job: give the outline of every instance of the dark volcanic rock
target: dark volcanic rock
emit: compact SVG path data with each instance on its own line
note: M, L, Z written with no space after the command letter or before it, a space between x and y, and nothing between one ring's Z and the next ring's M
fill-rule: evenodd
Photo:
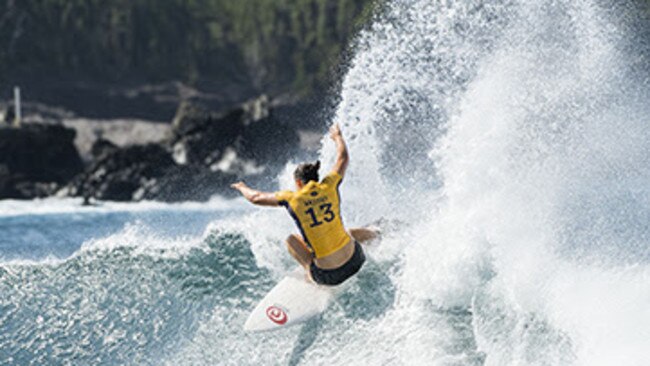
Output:
M100 159L106 155L118 149L118 146L110 141L103 138L99 138L95 140L91 148L91 154L94 159Z
M7 166L3 164L0 164L0 198L20 198L22 197L20 193L16 187L16 183Z
M232 144L237 137L244 131L244 112L241 107L224 114L211 113L199 106L183 103L180 107L173 122L172 136L169 141L173 149L175 160L180 164L210 164L219 159L228 145Z
M73 143L75 136L75 131L60 125L25 125L20 128L0 127L0 172L0 198L28 198L39 197L52 194L58 185L66 183L83 169L83 163Z
M185 101L180 104L172 123L173 131L174 135L179 137L185 135L187 135L198 129L203 129L209 121L211 114L211 112L201 106L193 104L187 101Z
M274 116L267 97L262 96L223 113L211 113L200 107L187 104L181 105L174 120L172 135L170 139L175 161L180 164L199 164L211 167L212 171L219 170L232 174L244 175L260 173L258 171L242 168L246 166L273 167L283 165L287 158L298 149L299 137L295 130ZM232 165L231 159L237 159L240 161Z
M289 156L299 148L299 139L296 131L274 117L266 97L262 96L223 113L213 113L199 106L184 103L180 106L173 123L173 128L168 140L163 144L154 144L117 148L108 141L98 140L91 150L96 160L67 187L67 194L75 196L92 197L103 200L138 200L147 199L167 201L206 200L214 194L231 194L230 183L244 178L250 183L269 182L277 173L277 168L283 166Z
M135 192L150 179L162 176L168 168L174 165L172 158L162 145L153 144L131 146L126 148L109 150L89 166L85 172L77 177L68 187L68 194L75 196L93 197L98 199L107 200L125 201L132 200Z

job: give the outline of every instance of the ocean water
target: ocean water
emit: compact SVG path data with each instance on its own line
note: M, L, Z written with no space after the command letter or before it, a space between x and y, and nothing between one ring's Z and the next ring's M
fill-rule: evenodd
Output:
M162 204L152 202L81 207L79 200L0 201L0 365L548 365L649 365L650 361L650 64L649 26L632 1L543 0L539 1L391 1L349 48L353 55L343 80L335 121L341 124L351 152L351 166L341 189L344 222L353 227L383 218L394 224L381 241L367 248L369 262L321 316L301 326L271 333L247 334L241 328L253 306L293 265L282 240L296 230L284 210L255 208L240 200L215 199L207 203ZM324 136L321 157L326 167L334 158L334 145ZM291 163L278 178L282 187L291 188Z

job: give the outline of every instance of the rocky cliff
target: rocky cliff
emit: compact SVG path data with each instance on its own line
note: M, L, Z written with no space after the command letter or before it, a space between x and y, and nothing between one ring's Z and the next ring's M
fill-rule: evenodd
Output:
M75 131L59 125L25 125L20 128L16 128L5 126L0 127L0 198L28 198L45 196L53 193L60 185L64 184L83 170L83 163L73 143Z
M157 144L136 145L123 148L119 148L104 140L98 140L93 148L94 159L84 172L75 177L60 194L105 200L125 201L147 199L169 201L196 200L207 200L212 194L230 194L229 184L240 179L256 182L270 183L289 157L298 150L299 140L297 132L284 121L276 117L266 95L222 112L212 112L199 106L187 103L181 104L174 119L172 132L164 142Z

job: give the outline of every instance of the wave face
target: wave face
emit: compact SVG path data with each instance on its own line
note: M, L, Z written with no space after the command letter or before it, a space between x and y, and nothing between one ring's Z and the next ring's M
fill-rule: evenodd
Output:
M348 138L352 162L341 191L346 225L357 226L382 218L394 224L379 243L368 248L369 262L320 317L302 326L272 333L246 334L240 329L253 306L293 265L281 241L295 228L283 210L252 210L239 201L213 207L137 205L84 211L54 200L46 209L39 201L18 208L1 202L0 229L11 238L0 242L0 365L76 364L201 365L333 364L410 365L647 365L650 345L650 143L650 98L648 26L631 2L573 1L403 1L392 1L355 43L355 53L341 87L341 101L335 116ZM320 158L326 163L334 158L334 145L325 138ZM29 228L27 239L21 239L19 227ZM28 251L18 248L27 241L34 247ZM279 181L289 182L290 167Z

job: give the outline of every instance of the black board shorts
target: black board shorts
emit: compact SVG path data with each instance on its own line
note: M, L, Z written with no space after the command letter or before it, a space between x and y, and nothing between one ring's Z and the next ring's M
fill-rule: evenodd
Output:
M361 245L355 241L355 249L351 258L344 264L338 268L330 269L324 269L317 267L313 261L311 264L310 269L311 277L317 284L328 285L339 285L359 271L364 263L366 258Z

